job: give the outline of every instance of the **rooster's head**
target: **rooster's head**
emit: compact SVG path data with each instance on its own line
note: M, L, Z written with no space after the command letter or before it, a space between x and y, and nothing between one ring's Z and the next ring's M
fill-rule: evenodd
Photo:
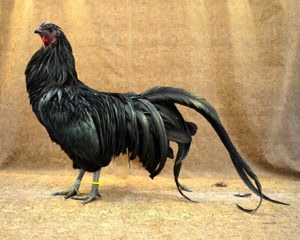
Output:
M46 48L54 43L55 43L62 33L61 28L54 24L50 23L42 22L38 29L35 30L34 33L39 34L41 37L45 48Z

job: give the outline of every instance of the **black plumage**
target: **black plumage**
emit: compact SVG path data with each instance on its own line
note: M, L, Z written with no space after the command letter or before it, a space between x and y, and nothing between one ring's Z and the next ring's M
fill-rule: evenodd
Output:
M141 94L127 94L100 92L90 88L78 79L75 67L75 63L70 43L60 28L54 24L48 23L43 23L35 32L41 36L44 44L32 57L26 69L26 83L32 108L38 119L47 130L52 141L60 145L73 162L73 167L80 169L80 173L71 191L56 193L77 199L82 199L90 202L99 196L97 182L100 169L108 165L113 157L128 153L130 161L138 157L152 178L158 175L164 167L167 159L175 157L169 142L176 142L178 146L178 151L175 158L174 169L174 177L179 192L188 199L182 191L187 190L178 182L181 166L189 151L193 135L198 131L195 123L185 121L175 104L180 104L193 109L200 113L213 127L226 148L238 173L247 186L255 193L260 196L260 204L263 198L275 203L285 204L271 199L262 193L261 186L256 176L237 151L221 123L216 111L205 99L198 97L182 89L167 87L155 87ZM78 197L79 185L85 171L95 172L94 181L90 197L85 198ZM240 209L250 212L257 210L260 205L254 210L248 210L239 206ZM250 179L255 180L253 184Z

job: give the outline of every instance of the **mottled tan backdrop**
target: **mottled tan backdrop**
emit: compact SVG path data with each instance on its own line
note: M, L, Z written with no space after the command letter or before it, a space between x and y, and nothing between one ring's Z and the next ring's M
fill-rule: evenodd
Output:
M299 176L300 168L300 109L299 105L300 95L300 0L243 0L237 1L209 0L205 1L197 0L136 1L132 0L96 1L56 1L50 0L38 1L30 0L26 1L0 0L0 164L1 168L20 169L70 169L71 164L59 147L50 141L46 132L36 119L31 110L25 88L24 70L28 61L32 55L41 45L41 40L32 32L43 21L53 22L62 27L73 47L79 78L89 85L102 91L124 92L131 91L139 92L156 85L165 85L185 88L209 100L217 109L226 128L239 149L255 170L267 173L282 173ZM184 111L186 118L197 123L200 129L194 140L184 171L186 175L232 174L234 170L227 154L216 135L207 123L193 111ZM125 158L114 160L110 168L111 173L129 172L140 168L136 165L128 170ZM171 168L167 168L163 173L172 174Z

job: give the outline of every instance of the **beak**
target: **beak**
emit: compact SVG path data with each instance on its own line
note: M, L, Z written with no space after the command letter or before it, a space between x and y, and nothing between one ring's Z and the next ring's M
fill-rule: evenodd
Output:
M44 33L41 29L37 29L33 31L35 32L34 33L41 35L45 34Z

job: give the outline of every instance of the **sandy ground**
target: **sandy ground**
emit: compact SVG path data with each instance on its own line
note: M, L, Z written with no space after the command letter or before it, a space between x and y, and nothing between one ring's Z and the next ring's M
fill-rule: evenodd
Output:
M48 172L44 171L28 172L1 171L0 176L0 187L1 191L0 202L1 215L0 222L0 239L7 239L300 239L300 181L269 178L260 179L266 192L270 197L291 203L289 207L269 203L264 201L262 206L256 214L252 215L242 212L235 207L235 202L247 207L254 207L258 201L257 197L239 198L232 196L237 193L247 193L248 191L239 178L226 177L214 178L193 178L182 179L183 183L195 191L190 196L201 203L192 203L185 200L178 194L172 179L167 177L158 177L154 181L147 177L137 177L129 176L120 178L110 175L103 176L101 179L103 183L101 187L102 199L82 207L80 202L51 196L51 192L67 189L71 186L75 176L75 172ZM85 193L89 192L91 176L86 176L83 181L81 191ZM222 181L226 183L227 187L216 187L211 185Z

